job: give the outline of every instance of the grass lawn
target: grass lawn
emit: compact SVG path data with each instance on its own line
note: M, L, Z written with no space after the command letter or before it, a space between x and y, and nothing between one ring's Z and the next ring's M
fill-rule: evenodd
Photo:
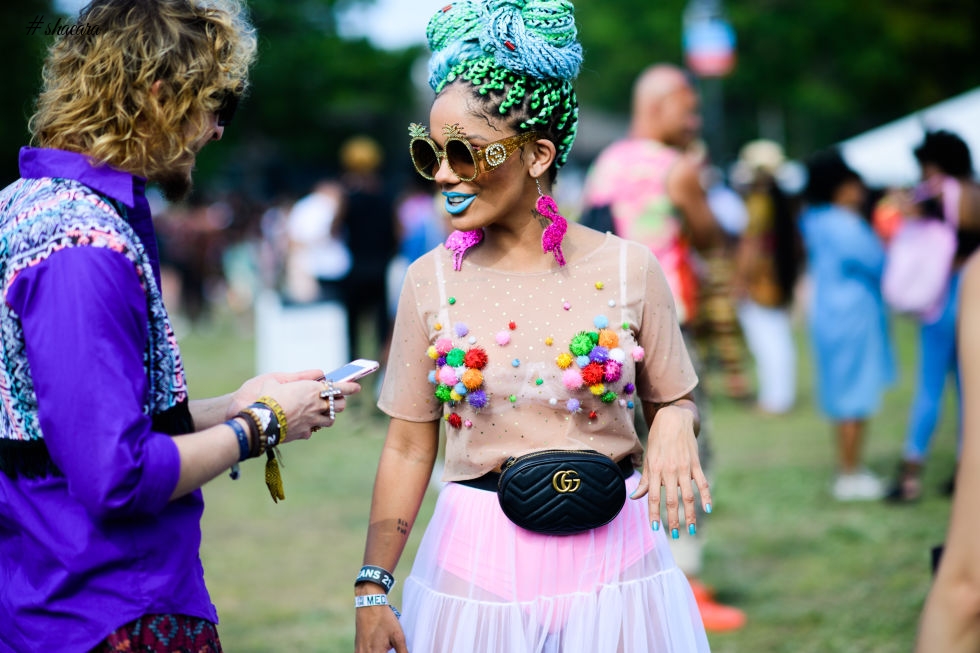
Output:
M720 398L712 404L715 449L714 512L700 527L698 537L706 538L704 580L716 588L722 600L746 610L749 624L737 633L709 635L714 653L903 652L910 650L918 616L929 582L929 549L943 540L950 503L936 488L953 470L955 451L954 405L949 397L925 479L926 497L916 505L836 504L828 494L834 460L830 426L814 411L808 353L801 337L799 409L786 417L764 418L745 407ZM275 505L267 494L259 461L245 463L238 482L222 476L206 487L203 551L206 578L219 611L222 642L230 653L289 652L347 652L353 649L352 579L360 567L374 472L386 425L366 391L331 430L320 432L314 439L285 447L285 501ZM229 325L195 331L181 340L192 396L203 397L230 391L253 372L254 341ZM916 334L910 322L895 321L901 373L898 385L888 394L881 413L871 422L868 461L873 470L890 475L897 465L912 389ZM404 580L435 495L431 492L395 577ZM716 379L709 375L706 386L717 387ZM392 594L400 605L400 584Z

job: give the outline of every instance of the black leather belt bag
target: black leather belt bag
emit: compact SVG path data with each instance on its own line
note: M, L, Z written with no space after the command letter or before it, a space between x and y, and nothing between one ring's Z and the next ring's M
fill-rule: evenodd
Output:
M511 521L522 528L543 534L564 535L579 533L607 524L619 514L626 500L625 480L633 471L629 455L617 464L608 456L592 450L544 450L509 459L505 462L501 473L492 472L478 478L459 482L463 485L496 492L502 510Z

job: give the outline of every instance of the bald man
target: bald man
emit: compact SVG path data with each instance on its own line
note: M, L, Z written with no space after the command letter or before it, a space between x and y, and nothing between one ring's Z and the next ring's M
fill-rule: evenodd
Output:
M681 326L690 326L696 314L697 288L691 249L708 251L722 244L722 233L709 207L700 181L701 163L684 153L697 137L701 126L698 96L684 71L674 66L659 64L647 68L634 83L631 121L628 137L612 144L600 154L588 174L584 197L586 213L584 223L589 224L589 213L609 212L613 230L620 236L647 244L660 261L674 295Z
M709 207L701 181L701 161L686 152L698 137L701 126L698 95L685 72L676 66L658 64L644 70L634 83L629 134L602 151L590 168L585 182L583 224L612 231L622 237L644 243L656 255L672 291L678 319L696 365L698 357L693 345L692 331L706 288L702 289L695 260L695 250L712 262L712 253L720 250L724 242L723 234ZM701 567L703 528L694 539L671 542L671 548L678 565L688 576L695 592L705 629L716 632L740 628L746 620L742 611L715 602L711 592L696 579ZM703 419L699 443L702 465L707 472L710 463L709 420ZM708 415L709 407L699 384L695 392L701 415Z

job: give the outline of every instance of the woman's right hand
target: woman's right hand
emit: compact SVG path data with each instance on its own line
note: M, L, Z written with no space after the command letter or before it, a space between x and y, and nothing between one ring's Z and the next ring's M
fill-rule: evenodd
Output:
M397 653L408 653L404 634L396 616L389 606L373 606L356 608L356 628L355 653L387 653L392 649Z

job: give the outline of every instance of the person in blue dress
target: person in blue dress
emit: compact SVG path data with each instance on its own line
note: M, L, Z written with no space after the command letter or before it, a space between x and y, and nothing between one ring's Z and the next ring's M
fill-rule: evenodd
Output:
M862 452L869 418L878 411L882 394L895 379L896 371L887 313L880 289L885 257L884 246L860 212L865 203L866 189L859 175L849 168L837 150L815 155L808 163L809 180L805 193L807 206L799 219L807 254L811 286L808 323L820 409L833 424L837 443L838 471L833 487L833 497L842 501L880 499L884 493L883 482L862 464Z

